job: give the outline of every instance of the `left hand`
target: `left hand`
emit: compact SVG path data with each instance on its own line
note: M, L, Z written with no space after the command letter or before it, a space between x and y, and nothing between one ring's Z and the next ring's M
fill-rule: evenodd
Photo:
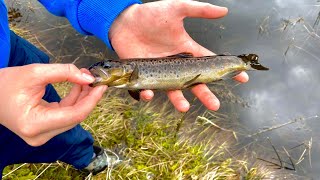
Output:
M101 86L92 88L87 85L94 81L94 77L90 76L90 72L84 69L80 70L72 64L32 64L23 66L9 67L0 69L0 100L0 124L4 126L17 135L27 143L32 146L39 146L44 144L52 138L70 129L84 121L86 118L96 106L106 90L107 86ZM51 83L66 82L75 83L69 94L59 102L55 102L49 103L42 99L45 93L46 86Z
M189 52L194 54L194 56L200 56L213 55L214 53L203 47L193 40L186 31L183 25L183 19L187 17L200 18L206 18L213 19L222 17L227 14L227 8L211 5L211 4L187 0L165 0L137 5L133 5L126 9L114 22L110 30L109 35L112 45L120 58L155 57L163 57L184 52ZM205 84L201 84L192 88L192 93L210 110L219 110L220 102ZM180 90L176 90L167 92L168 97L177 110L184 112L188 111L190 107L189 103L185 98ZM154 93L150 90L141 91L141 98L145 100L152 100ZM244 71L235 77L236 80L243 83L248 81L248 76Z

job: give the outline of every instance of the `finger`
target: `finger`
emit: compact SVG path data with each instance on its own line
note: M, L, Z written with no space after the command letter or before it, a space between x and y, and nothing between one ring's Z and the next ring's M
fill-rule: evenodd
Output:
M216 6L211 4L202 2L194 1L181 1L179 5L179 3L176 3L178 7L179 6L181 13L181 15L184 17L203 18L220 18L224 16L228 13L228 9L225 7Z
M76 99L77 102L81 100L88 95L93 88L87 85L83 85L85 86L82 86L82 90L77 100Z
M187 101L183 95L182 91L178 90L173 90L175 91L168 91L167 94L169 98L169 99L176 109L181 112L187 112L189 110L190 106L189 102Z
M79 70L83 73L87 73L85 74L91 75L91 73L88 69L84 68L82 68Z
M198 57L205 56L209 56L214 55L216 54L202 46L195 41L186 33L186 37L184 38L189 39L188 43L183 44L183 47L180 48L182 48L184 52L192 52L193 56Z
M249 81L249 77L247 73L245 72L241 72L241 73L235 76L234 79L240 82L241 83L245 83Z
M82 87L79 85L75 84L72 88L70 92L66 97L61 100L60 104L62 107L69 106L73 105L77 100L82 90Z
M76 100L77 102L81 100L88 95L93 88L87 85L83 85L82 88L82 90L77 100ZM79 70L84 73L85 73L90 75L91 74L89 70L83 68Z
M215 111L219 109L220 105L220 103L218 99L210 90L205 84L199 84L191 89L192 93L210 110L211 110Z
M154 96L154 94L152 90L144 90L140 92L140 98L144 101L150 101Z
M65 107L54 109L46 109L45 112L45 118L40 118L42 119L38 122L42 124L41 128L38 133L44 133L52 130L59 129L78 124L84 120L96 106L107 88L106 86L99 86L94 88L93 88L88 95L78 102L72 106Z
M88 84L94 82L94 77L85 73L81 72L75 65L71 64L32 64L24 67L28 69L27 70L31 71L34 79L40 80L41 83L47 84L51 83L64 82L66 81L74 83L83 85Z

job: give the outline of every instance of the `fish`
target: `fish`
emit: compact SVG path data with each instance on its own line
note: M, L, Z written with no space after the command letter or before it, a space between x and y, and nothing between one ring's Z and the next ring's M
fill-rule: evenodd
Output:
M243 71L256 70L269 70L269 68L262 66L259 62L259 56L255 54L229 55L214 55L210 56L194 57L192 53L185 52L166 57L148 58L118 59L109 59L92 64L88 69L95 78L94 82L89 85L93 87L101 85L106 85L109 87L127 89L130 95L139 102L140 98L139 92L147 89L152 90L181 90L189 88L199 84L206 84L231 78Z

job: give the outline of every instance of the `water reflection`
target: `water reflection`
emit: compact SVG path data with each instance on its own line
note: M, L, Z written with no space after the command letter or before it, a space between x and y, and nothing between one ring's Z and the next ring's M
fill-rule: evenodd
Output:
M283 151L282 146L288 149L305 142L309 142L312 137L312 151L306 150L305 146L300 146L298 150L295 148L289 151L294 162L298 163L297 170L299 174L315 177L319 176L319 158L318 154L319 150L316 144L320 144L317 138L318 117L320 101L318 92L319 86L319 73L318 69L320 65L318 48L320 40L317 34L317 21L319 9L316 1L299 1L277 0L275 1L257 1L253 2L245 1L233 1L227 4L231 13L223 22L226 27L226 31L223 31L223 38L229 39L228 35L237 36L242 38L240 42L224 44L225 41L216 39L218 45L221 49L227 47L231 52L252 51L260 55L262 62L268 64L271 70L267 73L250 73L251 79L249 83L238 88L238 93L242 94L245 99L249 99L252 108L243 109L239 112L241 115L239 120L249 128L251 133L257 135L254 149L262 145L266 148L271 148L269 142L265 141L266 137L270 137L277 148ZM276 161L271 158L277 156L271 149L272 157L269 156L269 160ZM304 159L301 163L299 161L302 154ZM315 29L311 26L315 25Z
M271 69L266 73L250 72L250 82L236 87L237 93L250 104L250 108L237 108L237 121L248 131L238 138L242 147L249 147L253 151L264 154L259 156L272 161L276 155L266 137L270 137L275 147L279 149L281 156L287 158L282 147L287 149L296 165L298 175L316 178L320 176L320 144L318 138L319 134L317 129L320 125L319 113L320 107L320 70L320 49L319 20L320 4L315 0L272 0L268 1L258 0L254 1L244 0L215 1L211 0L207 2L229 7L229 15L221 20L209 20L189 19L185 21L187 30L196 41L216 53L229 53L233 54L254 53L259 54L262 63ZM116 57L115 53L107 50L102 42L92 37L85 37L74 31L67 21L61 18L54 17L45 11L41 10L41 5L32 1L34 9L30 12L31 16L25 17L21 26L28 26L35 34L33 38L34 42L41 46L45 44L47 53L51 55L54 62L72 62L81 67L86 67L94 62L105 58ZM221 111L236 110L227 103L223 103ZM28 9L22 3L21 8Z

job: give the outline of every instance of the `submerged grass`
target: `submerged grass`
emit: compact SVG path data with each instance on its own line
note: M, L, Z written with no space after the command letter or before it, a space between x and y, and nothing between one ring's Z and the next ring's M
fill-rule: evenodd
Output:
M229 146L229 142L217 143L216 135L214 133L210 138L200 139L201 133L198 136L191 132L198 132L205 128L197 123L186 129L182 128L178 136L174 136L176 128L179 118L170 110L171 106L168 102L163 103L160 107L158 102L150 103L135 102L124 95L123 91L110 89L105 96L87 119L82 124L83 127L91 132L96 142L95 143L108 148L119 153L124 161L121 165L114 168L110 168L95 176L91 177L74 170L71 166L60 162L49 164L29 164L15 165L7 167L4 172L4 179L91 179L189 179L261 179L266 176L266 171L260 171L255 167L249 167L244 159L235 158L226 153ZM66 83L55 85L55 86L61 96L65 96L71 86ZM194 138L189 135L194 134Z

